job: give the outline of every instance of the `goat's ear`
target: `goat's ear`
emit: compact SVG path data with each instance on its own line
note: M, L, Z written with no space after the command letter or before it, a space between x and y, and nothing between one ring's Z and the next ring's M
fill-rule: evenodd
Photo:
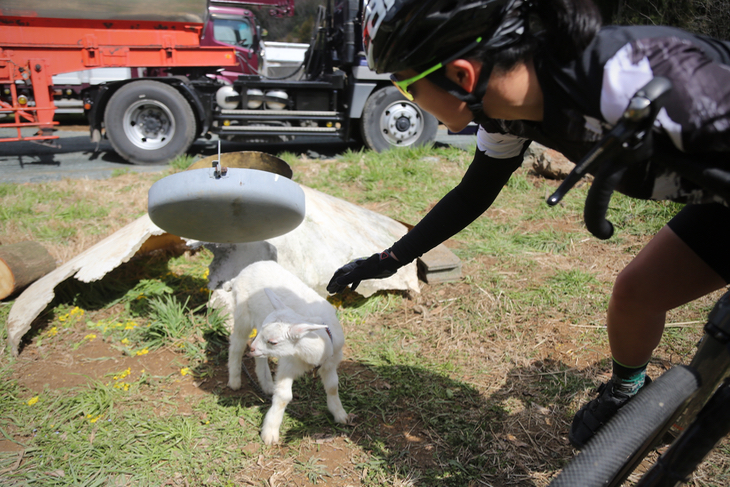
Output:
M274 308L278 310L285 309L288 307L284 304L275 292L269 288L264 288L264 291L269 299Z
M290 331L290 335L298 339L310 332L315 330L328 328L326 327L328 326L320 324L302 323L291 325Z

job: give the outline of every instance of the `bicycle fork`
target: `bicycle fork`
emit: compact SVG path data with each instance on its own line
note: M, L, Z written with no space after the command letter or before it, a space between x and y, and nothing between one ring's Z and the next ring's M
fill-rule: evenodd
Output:
M705 334L698 345L698 349L689 365L701 378L700 388L671 430L675 437L679 435L695 417L713 393L720 382L727 377L730 371L730 291L724 294L717 302L708 316L708 320L704 328Z
M694 422L690 425L642 478L636 487L675 487L686 481L696 468L712 450L719 441L730 432L730 414L726 414L730 406L730 381L726 379L709 401L699 413Z

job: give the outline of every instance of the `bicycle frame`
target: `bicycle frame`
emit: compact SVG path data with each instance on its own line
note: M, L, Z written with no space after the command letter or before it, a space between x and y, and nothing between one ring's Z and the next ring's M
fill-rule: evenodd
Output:
M678 436L689 424L692 419L697 415L708 399L713 393L719 383L730 375L730 352L727 347L730 342L730 291L721 297L715 305L709 316L705 329L706 334L701 340L697 350L689 366L698 373L701 379L700 389L687 407L682 415L671 429Z
M655 464L641 479L636 487L673 487L686 480L696 468L713 449L718 442L730 432L730 416L726 413L730 405L730 381L725 380L721 386L717 389L708 402L685 431L659 459Z

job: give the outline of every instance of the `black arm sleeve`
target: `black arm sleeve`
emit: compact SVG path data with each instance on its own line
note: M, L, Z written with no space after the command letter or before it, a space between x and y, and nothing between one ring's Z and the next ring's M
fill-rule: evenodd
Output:
M512 174L522 163L524 152L529 145L528 141L519 156L506 159L497 159L489 157L478 149L473 160L459 185L445 195L423 219L408 233L392 246L392 252L401 263L406 264L419 257L465 228L489 208Z

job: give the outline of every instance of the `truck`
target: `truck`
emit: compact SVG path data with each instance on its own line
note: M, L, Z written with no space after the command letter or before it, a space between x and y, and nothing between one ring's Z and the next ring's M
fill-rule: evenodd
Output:
M195 139L217 137L244 142L313 138L335 140L361 139L367 147L380 152L392 147L427 143L435 138L439 121L399 94L387 75L373 73L366 65L361 44L361 24L362 0L329 0L320 8L311 39L300 68L286 76L269 76L259 68L261 29L252 23L249 38L237 31L241 40L220 42L224 29L216 30L216 20L241 21L243 12L216 12L214 7L243 9L243 5L265 3L286 16L292 0L262 0L258 1L210 0L127 0L123 2L107 0L0 0L0 85L9 86L8 93L0 92L0 110L13 114L13 122L0 123L0 128L17 128L17 136L0 140L53 140L53 75L102 67L145 68L142 76L90 85L81 92L93 142L106 136L117 153L134 164L158 164L168 162L189 150ZM20 129L33 126L40 130L33 136L24 135ZM32 92L32 96L18 94L17 82Z
M292 74L292 66L297 59L294 69L300 64L308 44L262 42L255 46L256 32L261 37L258 20L249 9L240 7L263 6L270 7L269 15L276 17L291 17L294 12L294 0L213 0L209 6L205 29L213 35L203 35L200 40L201 46L233 47L237 51L238 65L221 68L216 75L219 79L232 81L242 74L252 74L260 71L277 73L280 68ZM83 100L87 90L90 86L99 84L144 77L153 77L170 74L166 68L157 66L151 67L118 67L96 68L53 75L53 90L56 113L83 113ZM32 89L20 85L19 93L32 98ZM9 94L8 86L3 86L6 96Z

